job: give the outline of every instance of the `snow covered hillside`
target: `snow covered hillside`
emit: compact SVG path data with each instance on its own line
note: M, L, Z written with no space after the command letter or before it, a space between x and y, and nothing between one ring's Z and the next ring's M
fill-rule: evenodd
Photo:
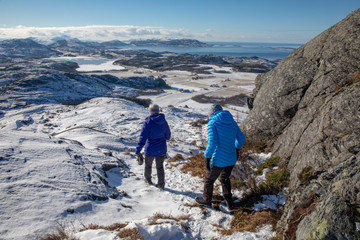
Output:
M12 83L1 98L0 125L0 171L0 239L37 239L45 234L53 231L59 224L70 228L78 239L119 239L114 231L103 229L80 231L85 226L96 225L107 226L117 223L127 223L126 229L136 228L144 239L266 239L274 235L270 225L265 225L257 232L235 232L230 235L224 235L218 228L229 229L233 217L222 202L219 209L204 209L194 205L194 199L202 194L203 180L180 170L186 159L177 163L165 162L166 185L163 191L145 183L143 177L143 166L139 166L133 153L137 142L142 124L148 113L146 108L131 101L118 98L121 94L139 92L140 86L157 79L145 77L129 79L126 83L116 77L106 79L95 75L87 77L81 75L61 74L50 71L42 78L38 72L26 71L21 77L10 74L2 78L3 82ZM200 152L202 147L206 146L206 126L197 126L192 123L206 117L211 104L199 104L190 99L195 93L181 93L172 87L160 95L147 96L160 104L172 131L172 137L168 144L169 159L179 153L186 158ZM196 85L190 81L188 87L200 92L214 93L216 88L204 90L205 80L197 80ZM168 83L186 87L186 81L175 82L186 73L177 72L169 77ZM78 105L65 105L58 103L79 95L82 100L89 99ZM271 207L271 201L258 203L258 208ZM238 107L228 106L233 113L237 112ZM242 120L246 114L241 111L238 120ZM152 180L156 183L156 172L154 168ZM235 191L235 197L241 197L241 193ZM218 81L215 77L206 84ZM244 86L249 87L249 80ZM161 214L163 218L155 218Z

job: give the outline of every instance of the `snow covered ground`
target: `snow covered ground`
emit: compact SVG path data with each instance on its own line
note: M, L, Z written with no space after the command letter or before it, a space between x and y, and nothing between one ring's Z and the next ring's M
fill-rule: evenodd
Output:
M57 57L49 58L50 60L59 61L63 61L63 60L76 62L80 66L77 69L78 72L87 72L102 71L102 72L118 70L119 71L124 70L125 68L121 66L113 64L115 60L111 60L103 58L83 56L79 56L75 57Z
M265 226L256 233L248 232L236 232L229 236L223 236L214 224L228 229L232 218L224 204L220 205L220 211L213 209L204 211L198 207L191 207L196 196L201 196L203 186L202 179L180 171L182 164L178 165L165 162L166 187L163 191L145 183L143 177L143 166L139 166L133 154L143 122L148 113L145 108L133 102L117 98L97 97L76 106L56 104L36 104L0 112L0 172L0 239L35 239L54 229L59 223L68 226L76 231L91 224L107 225L129 222L128 227L137 227L145 239L265 239L274 236L270 226ZM190 80L190 72L167 73L167 81L173 88L160 95L146 96L161 106L172 131L172 137L168 144L169 159L179 153L186 157L199 152L199 146L204 145L206 126L202 128L194 127L190 124L207 116L211 104L201 104L189 99L196 93L209 93L217 90L208 86L223 80L219 74L208 80ZM75 235L82 240L94 239L119 239L114 232L103 230L78 231ZM159 213L176 217L184 215L189 219L180 221L169 220L152 223L154 215ZM247 86L253 84L254 74L243 73L240 78L233 75L234 81ZM228 106L229 110L238 115L240 121L247 115L243 111L239 112L239 107ZM258 205L259 208L272 207L274 201L269 197ZM183 93L176 90L180 85L197 92ZM114 75L135 73L128 71L114 73ZM156 169L153 169L153 180L156 184ZM240 192L234 194L240 197Z

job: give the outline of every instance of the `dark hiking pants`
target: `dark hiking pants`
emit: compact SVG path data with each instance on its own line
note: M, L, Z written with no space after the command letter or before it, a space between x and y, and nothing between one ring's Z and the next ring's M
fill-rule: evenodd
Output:
M152 166L154 160L155 158L157 173L158 181L158 185L161 187L164 187L165 183L165 178L164 169L163 165L166 154L162 156L152 157L154 156L145 156L145 179L149 182L151 182Z
M231 200L232 196L231 191L231 187L230 176L234 165L230 166L224 167L220 167L212 166L211 167L210 171L208 171L205 177L205 180L203 196L204 200L209 202L212 200L214 183L218 177L221 183L223 195L226 201Z

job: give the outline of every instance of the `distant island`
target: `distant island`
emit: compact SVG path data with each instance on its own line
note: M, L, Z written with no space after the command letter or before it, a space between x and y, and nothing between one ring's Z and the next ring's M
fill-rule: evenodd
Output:
M196 40L192 39L180 39L164 40L151 39L147 40L138 40L132 41L131 40L130 45L139 46L165 46L184 47L211 47L212 45Z

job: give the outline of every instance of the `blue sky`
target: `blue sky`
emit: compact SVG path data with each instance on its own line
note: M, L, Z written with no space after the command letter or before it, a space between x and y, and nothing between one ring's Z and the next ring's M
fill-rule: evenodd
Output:
M266 0L220 0L216 1L210 0L92 0L0 0L0 38L35 37L44 39L59 36L102 41L116 39L122 40L140 38L194 38L204 41L231 41L304 43L341 20L354 10L360 7L360 0L304 0L300 1Z

